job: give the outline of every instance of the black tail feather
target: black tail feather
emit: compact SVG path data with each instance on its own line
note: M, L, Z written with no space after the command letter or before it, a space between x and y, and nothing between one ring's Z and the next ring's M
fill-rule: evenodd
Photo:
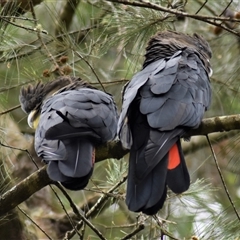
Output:
M85 176L78 178L70 178L70 177L68 178L69 180L62 182L61 183L64 187L70 190L75 190L73 191L84 189L87 185L92 174L93 170L93 167L90 172Z
M180 163L176 168L169 170L168 168L167 179L167 184L170 189L175 193L181 193L185 191L189 188L190 184L190 178L187 167L185 161L181 146L180 140L175 144L177 144L180 156Z
M160 209L162 208L164 203L166 199L167 193L167 187L165 187L162 196L156 204L149 208L144 209L140 210L145 214L149 215L153 215L157 213L159 210Z
M60 181L65 188L72 190L81 190L87 185L90 178L92 174L95 160L95 146L97 141L98 143L99 136L89 129L85 128L74 128L66 122L53 126L48 130L46 136L48 139L61 140L66 150L66 155L65 159L61 160L57 160L49 161L48 173L50 178L56 181Z
M128 179L126 200L129 210L136 212L140 212L141 211L145 213L150 215L154 214L162 207L164 202L166 198L166 186L167 168L168 160L166 155L151 172L151 173L147 175L144 179L136 179L136 159L134 159L136 156L136 152L131 151L130 155Z

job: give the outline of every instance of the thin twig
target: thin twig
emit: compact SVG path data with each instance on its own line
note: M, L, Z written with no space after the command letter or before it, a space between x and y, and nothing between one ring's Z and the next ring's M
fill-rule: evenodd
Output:
M65 191L64 189L60 188L60 189L64 194L67 198L70 203L71 207L73 208L74 212L78 217L82 219L82 221L92 229L97 235L100 239L105 240L106 240L105 238L99 230L83 215L85 214L80 213L77 209L75 205L71 199ZM78 234L80 238L82 237L78 231L79 228L78 225L76 226L74 226L74 228L72 232L75 233L75 232L78 233ZM64 239L70 239L73 235L69 236L68 234L67 237L67 238L65 237Z
M136 1L120 0L106 0L106 1L119 3L121 4L135 6L139 7L148 8L165 12L171 13L175 15L180 15L203 21L208 20L221 21L225 21L240 22L240 19L223 17L212 16L204 15L189 14L185 12L180 11L175 9L163 7L163 6L153 3L149 1L141 0Z
M81 217L80 213L77 207L69 195L66 191L62 186L60 183L56 182L55 183L55 184L60 190L66 198L68 201L73 211L76 215L76 216Z
M26 216L24 217L26 217L40 230L48 239L52 240L54 239L50 237L38 224L34 221L33 220L29 215L18 206L17 205L18 210L24 215Z
M27 57L34 53L42 48L42 43L38 45L35 45L36 42L40 40L38 38L27 45L32 45L35 47L31 49L31 50L23 52L24 53L17 54L13 56L7 57L1 57L0 62L0 63L13 60L14 59L19 59L27 56ZM58 36L55 37L58 38L66 36L71 36L75 34L78 34L89 31L93 29L97 28L97 25L87 28L83 28L85 29L70 32L58 35ZM47 45L51 43L56 39L52 38L47 40L44 42L46 46ZM10 48L12 49L16 52L20 51L18 46L15 50L15 48Z
M87 217L90 217L91 215L95 210L96 209L100 208L99 207L102 203L103 202L110 197L107 196L109 195L104 194L98 201L86 214ZM114 191L120 186L127 180L127 176L125 176L111 188L106 192L108 193L112 193Z
M42 30L38 28L24 27L26 26L20 25L19 25L9 20L8 20L4 17L0 17L0 19L8 23L9 24L10 24L16 27L21 28L27 31L38 32L40 32L44 34L48 34L49 33L45 30Z
M188 13L169 8L163 7L159 5L149 2L142 0L137 1L119 0L107 0L105 1L120 3L126 5L136 6L139 7L148 8L173 14L177 16L189 17L190 18L208 23L212 25L220 27L225 30L239 37L240 35L240 33L222 25L215 22L216 21L223 21L240 22L240 20L239 19L210 16L203 15L189 14Z
M132 228L137 226L139 224L137 223L129 224L125 225L127 224L123 225L118 224L120 225L114 225L108 226L103 224L97 223L98 225L105 228L106 229L114 229L121 228L119 229L128 228Z
M87 64L92 71L95 76L97 79L97 80L101 86L104 91L106 92L106 91L102 83L94 69L88 61L83 57L81 55L79 52L75 51L76 54Z
M124 79L120 80L115 80L107 82L102 82L103 85L108 85L120 83L126 84L129 80L127 79ZM94 85L96 85L100 83L93 82L89 82L89 84Z
M161 231L161 236L165 236L164 235L169 237L170 238L174 240L179 240L179 239L175 237L165 229L164 230L163 224L164 222L176 224L175 222L171 222L164 219L160 219L155 215L153 215L153 217L155 220L158 226L160 227Z
M205 5L205 9L209 11L211 14L215 16L218 15L214 10L207 5ZM203 5L202 4L201 0L195 0L199 5Z
M84 215L80 213L82 220L83 218L84 224L85 222L87 226L88 225L96 234L100 239L105 240L106 240L106 239L98 229L87 219Z
M0 19L4 18L11 19L15 19L27 21L31 21L35 22L37 20L35 19L34 19L26 17L12 16L0 16Z
M63 74L60 67L59 66L56 60L53 56L44 42L41 35L41 31L39 31L37 32L38 38L40 41L43 47L47 53L48 57L50 57L51 60L55 66L55 72L56 70L58 71L60 75L64 75ZM35 19L36 21L35 24L37 29L38 22L37 24L37 20L35 12L34 7L32 0L29 1L31 13L32 13L33 19Z
M101 189L98 190L86 188L84 190L86 191L98 193L106 195L109 197L110 197L120 200L118 199L122 199L122 195L119 195L115 194L102 191Z
M134 236L139 232L143 230L145 227L145 226L143 223L141 224L135 229L130 233L122 238L121 239L121 240L125 240L130 239Z
M104 194L104 195L99 198L97 202L86 214L86 218L88 218L92 216L109 198L108 196ZM107 191L107 193L111 193L116 189L122 184L126 181L127 177L128 176L124 176L120 181ZM65 236L64 239L69 239L73 237L74 235L74 230L70 230L72 231L68 231ZM80 229L83 224L83 221L79 221L77 225L77 228Z
M101 233L101 231L100 233L96 227L95 229L95 226L90 223L88 219L84 216L84 214L79 212L76 206L68 194L65 190L59 183L55 183L55 184L62 192L69 202L71 207L72 207L74 213L86 223L100 238L101 239L105 239ZM78 231L77 229L74 225L74 229L77 233ZM69 236L68 237L69 239Z
M221 17L231 4L232 4L233 0L231 0L228 4L224 9L220 15L218 16Z
M75 225L73 221L72 220L72 219L68 213L63 203L57 193L51 185L49 185L51 189L55 195L63 209L68 219L74 230L78 235L80 237L81 237L80 232L79 234L78 230ZM55 185L57 185L56 183ZM61 189L60 187L59 189Z
M31 83L35 80L32 80L24 82L18 84L14 84L10 86L2 87L0 89L0 93L3 92L11 90L19 87L29 83Z
M208 1L209 0L205 0L205 1L198 10L197 10L195 14L197 14L201 11Z
M227 187L222 173L219 165L217 159L216 155L209 138L207 134L206 137L210 147L214 161L218 171L220 177L223 185L224 187L224 189L230 202L237 217L240 222L240 217L238 213L234 203L231 197Z
M15 110L21 107L21 105L16 105L18 106L15 106L6 110L2 112L0 112L0 116L6 114Z
M39 170L39 168L36 162L30 153L28 149L24 149L15 147L14 146L6 145L1 142L0 141L0 145L6 148L8 148L21 151L26 152L29 157L34 164L37 169Z

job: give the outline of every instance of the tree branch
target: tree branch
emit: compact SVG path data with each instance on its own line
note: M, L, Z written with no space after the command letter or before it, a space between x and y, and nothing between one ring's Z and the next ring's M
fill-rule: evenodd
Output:
M222 25L221 23L217 23L216 21L227 22L240 22L240 20L235 18L218 17L212 16L203 15L191 14L173 9L164 7L150 2L148 1L141 0L137 1L121 0L107 0L105 1L113 2L121 4L135 6L139 7L148 8L164 12L173 14L177 16L188 17L197 20L202 21L221 28L239 37L240 33Z
M2 195L1 194L0 203L0 216L5 214L9 211L16 207L18 205L26 200L32 195L47 185L51 184L52 182L49 178L47 173L46 170L46 166L35 172L25 179L13 187Z
M0 199L0 216L5 214L27 199L36 192L49 184L53 183L49 178L46 171L46 166L35 172L12 188L3 194ZM204 119L199 127L199 128L190 131L185 137L200 135L205 135L216 132L221 132L235 130L240 129L240 115L238 114L236 115L222 116ZM119 159L128 153L128 150L123 150L120 141L116 141L104 145L98 148L96 154L96 162L111 158Z
M205 135L216 132L221 132L235 130L240 129L240 114L235 114L237 115L220 116L209 118L203 119L203 120L199 127L188 132L187 136Z

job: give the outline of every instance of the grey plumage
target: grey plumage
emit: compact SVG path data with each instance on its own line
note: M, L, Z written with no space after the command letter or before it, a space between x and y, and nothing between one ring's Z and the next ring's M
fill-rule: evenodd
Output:
M99 145L115 138L117 129L117 122L118 118L116 106L111 95L98 90L83 82L73 78L71 82L59 89L52 95L47 98L41 106L39 123L35 133L35 149L37 153L48 165L47 171L50 178L55 181L59 181L67 188L73 190L78 190L84 188L87 184L92 173L95 159L95 147Z
M208 75L211 74L211 68L209 62L211 55L211 51L208 43L197 34L191 36L169 31L158 33L149 41L142 70L136 74L124 89L122 109L118 125L118 131L119 137L124 147L130 149L129 169L126 202L130 210L138 212L142 211L147 214L155 214L162 206L166 197L166 185L176 193L180 193L184 191L189 187L190 181L179 139L191 128L197 128L201 122L204 112L209 108L211 97L211 89ZM177 153L178 157L172 160L172 153Z
M40 111L40 107L43 103L43 100L45 100L49 97L55 92L56 92L62 88L76 81L82 82L78 78L62 77L61 77L54 81L53 81L46 83L39 82L35 85L30 84L26 87L22 87L20 91L19 99L23 111L28 114L33 110L35 109L39 109Z

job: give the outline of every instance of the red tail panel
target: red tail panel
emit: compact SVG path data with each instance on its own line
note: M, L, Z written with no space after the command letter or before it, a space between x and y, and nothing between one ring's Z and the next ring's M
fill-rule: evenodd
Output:
M178 149L177 144L174 144L172 148L170 149L169 154L168 169L171 170L177 167L180 163L180 157Z

